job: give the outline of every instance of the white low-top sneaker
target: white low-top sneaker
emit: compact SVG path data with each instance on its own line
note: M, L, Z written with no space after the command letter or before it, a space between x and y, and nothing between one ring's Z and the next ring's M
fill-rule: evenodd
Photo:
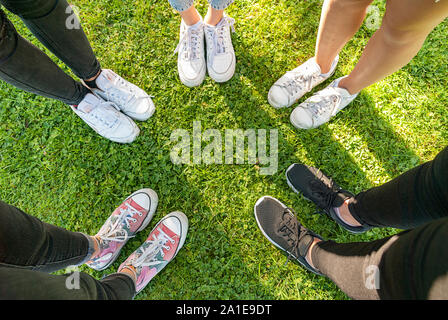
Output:
M114 103L106 101L90 93L85 96L78 106L71 106L72 110L85 122L100 135L112 141L120 143L132 143L138 135L140 131L136 124L128 117L119 111L119 108Z
M271 88L268 94L268 100L271 105L276 108L289 107L304 95L312 90L313 88L329 78L334 74L339 59L338 55L333 62L330 71L322 75L320 66L316 62L314 57L310 59L301 65L285 74L278 80L274 84Z
M231 37L230 29L234 32L234 19L224 15L220 22L215 27L207 24L204 27L207 51L207 69L210 77L217 82L225 82L229 80L233 77L235 71L236 59Z
M98 88L90 88L92 92L99 96L105 100L115 103L121 111L133 119L141 121L145 121L152 116L155 110L154 104L150 96L142 89L124 79L111 70L107 69L103 69L98 77L96 78L95 82Z
M180 38L179 43L174 53L178 52L178 69L179 77L182 83L189 87L199 86L204 80L206 72L206 68L204 44L204 28L202 20L192 26L187 26L183 20L182 20L180 28Z
M359 93L351 95L346 89L338 87L339 81L345 77L341 77L332 82L329 86L315 94L295 108L291 114L290 119L291 123L296 127L300 129L309 129L316 128L327 122L340 111L353 101Z

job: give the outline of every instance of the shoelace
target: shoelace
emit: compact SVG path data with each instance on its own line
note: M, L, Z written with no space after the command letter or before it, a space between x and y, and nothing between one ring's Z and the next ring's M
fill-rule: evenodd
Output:
M176 241L166 234L162 229L163 228L158 227L159 235L154 234L154 240L148 240L149 246L143 250L143 253L135 259L132 263L133 266L137 268L140 267L158 265L160 262L155 259L159 252L161 256L164 257L163 249L169 251L171 246L166 245L169 240L173 245Z
M330 181L329 183L331 187L325 186L327 187L322 186L323 182L320 180L312 180L310 183L310 188L312 193L318 196L318 198L322 201L318 206L316 203L316 211L312 214L319 214L328 215L330 209L333 205L338 193L340 190L332 190L333 181L330 177Z
M190 27L186 27L186 31L184 31L174 52L174 53L178 53L182 46L184 46L185 50L183 50L185 60L194 60L198 58L198 54L197 53L200 49L199 50L200 34L200 28L203 28L203 24L199 27L194 28Z
M232 32L235 32L235 26L234 28L235 19L225 16L224 16L221 21L216 27L212 28L205 28L206 31L213 40L213 47L209 49L211 49L211 53L210 55L212 58L219 54L222 54L228 52L228 40L225 36L226 34L227 28L231 28Z
M102 234L98 236L105 241L114 241L123 242L134 236L129 236L127 231L121 227L124 222L129 230L130 228L130 222L138 222L134 217L137 213L141 218L142 213L134 208L129 204L125 203L126 208L124 209L120 208L120 214L117 218L113 224L111 219L106 227L106 231Z
M108 111L109 111L107 107L111 106L112 107L118 111L120 109L113 103L108 101L104 101L96 105L94 109L87 113L86 114L90 119L96 126L98 125L111 129L115 125L118 120L115 114L111 114L110 112L104 112L104 108Z
M296 218L297 214L295 212L292 208L285 208L282 220L279 224L278 228L278 232L282 236L286 238L286 241L290 244L290 248L291 249L287 250L288 255L286 260L285 265L290 261L292 254L299 251L299 245L300 241L304 235L304 232L302 232L300 224Z
M317 70L308 66L301 70L292 70L287 72L287 78L288 80L284 83L280 85L285 88L290 95L294 95L300 90L309 91L312 89L313 83L316 78L319 74L317 74Z
M128 82L118 75L115 81L114 86L112 86L105 92L109 100L118 101L119 105L123 108L127 106L134 105L136 101L143 99L147 99L151 97L147 96L137 97L136 95L135 88Z
M316 118L322 115L329 110L329 106L331 106L331 110L332 116L334 112L335 107L340 100L339 94L332 87L328 87L316 94L309 99L306 103L307 104L306 108L311 111L311 115Z

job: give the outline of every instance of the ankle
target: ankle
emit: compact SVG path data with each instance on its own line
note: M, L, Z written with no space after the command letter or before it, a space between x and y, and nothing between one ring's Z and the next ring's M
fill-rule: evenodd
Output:
M315 59L315 61L319 66L321 70L321 74L326 74L330 72L332 67L332 61L330 62L328 62L321 60L316 56L314 59Z
M348 199L344 201L344 202L341 206L337 208L338 210L339 215L342 220L349 225L355 227L362 226L352 215L349 209L349 199Z
M222 19L224 15L224 10L217 10L210 7L204 19L204 22L208 25L212 26L216 26Z
M314 240L312 244L311 244L309 248L306 256L306 260L310 265L312 267L316 269L318 269L313 265L312 256L312 252L315 245L321 241L323 241L318 238L314 238Z
M352 80L348 76L341 79L338 84L338 87L344 89L348 91L350 95L353 95L359 92L361 90L356 89L356 88L353 84Z
M192 26L198 23L202 19L200 14L198 12L194 6L192 6L192 7L180 13L181 16L184 23L188 26Z
M135 269L133 270L132 271L133 267L131 266L127 266L118 272L121 273L126 274L128 276L133 280L135 285L136 285L137 280L136 277Z
M93 245L93 250L92 254L90 258L91 259L95 258L100 252L100 239L96 236L90 236L91 242Z
M95 76L87 79L83 79L85 83L86 82L92 82L96 80L101 73L102 71L102 69L100 69Z

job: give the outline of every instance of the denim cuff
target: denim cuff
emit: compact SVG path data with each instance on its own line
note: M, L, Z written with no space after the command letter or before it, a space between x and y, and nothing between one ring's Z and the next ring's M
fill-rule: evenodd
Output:
M116 272L105 276L101 279L101 283L108 286L111 291L116 296L113 298L120 300L130 300L134 299L137 293L136 288L134 281L131 276L120 272Z
M232 4L234 0L209 0L209 3L211 7L217 10L223 10L225 9Z
M191 7L194 3L194 0L169 0L170 5L177 11L181 12L186 10Z
M194 4L194 0L169 0L169 2L174 9L180 12L184 11L188 9ZM232 4L234 0L208 0L209 3L212 8L219 10L223 10L225 9Z

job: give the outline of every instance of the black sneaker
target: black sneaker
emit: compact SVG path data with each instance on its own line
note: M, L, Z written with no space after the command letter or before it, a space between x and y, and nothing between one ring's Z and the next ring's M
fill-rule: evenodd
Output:
M263 234L268 240L281 250L287 254L288 260L292 258L304 267L315 274L324 275L318 270L310 265L306 260L307 253L311 245L316 237L323 240L320 236L315 234L304 227L299 223L293 210L287 207L277 199L269 196L264 196L257 201L254 207L254 212L257 223Z
M288 184L296 193L300 193L308 200L314 202L319 209L318 213L322 213L327 215L337 222L341 227L350 232L358 234L369 230L373 227L365 224L356 227L348 225L338 215L334 209L336 207L340 207L346 199L354 198L354 196L351 192L344 190L331 179L326 176L323 172L315 168L301 164L295 163L286 170L286 179Z

